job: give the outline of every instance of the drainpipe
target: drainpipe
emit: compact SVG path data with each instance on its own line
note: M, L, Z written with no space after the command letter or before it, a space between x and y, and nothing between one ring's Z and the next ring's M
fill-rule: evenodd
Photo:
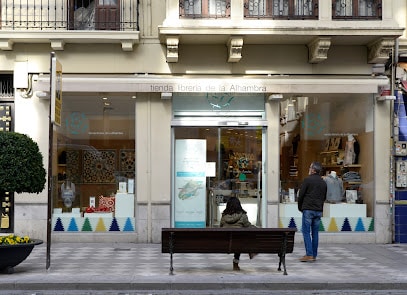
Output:
M394 110L394 101L391 101L390 109L391 127L391 142L390 165L390 181L389 185L390 189L390 209L391 219L392 243L396 242L395 241L395 225L394 206L395 184L395 151L394 149L395 143L398 139L398 135L396 135L395 128L398 128L398 124L395 122L398 118L395 117ZM395 42L394 50L392 58L391 75L390 88L391 86L391 95L395 95L396 87L395 88L396 78L396 67L397 69L399 50L398 51L399 43L398 38ZM398 99L398 95L396 95L396 99Z
M152 141L152 120L151 107L152 109L151 102L151 95L149 95L148 102L148 120L149 128L147 141L148 149L148 174L147 178L148 186L147 184L148 190L148 194L147 192L148 197L147 210L147 241L148 243L152 243L152 221L153 223L152 214L152 156L151 152L152 148L151 149Z

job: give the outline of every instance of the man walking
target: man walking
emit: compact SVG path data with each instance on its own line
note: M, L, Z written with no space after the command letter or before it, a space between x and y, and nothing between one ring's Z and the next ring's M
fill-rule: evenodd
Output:
M311 262L316 260L318 250L319 238L319 228L323 210L323 206L326 198L327 188L326 183L320 175L323 166L318 162L312 162L309 168L309 175L304 180L300 188L298 198L298 210L302 212L302 231L306 254L300 258L300 262Z

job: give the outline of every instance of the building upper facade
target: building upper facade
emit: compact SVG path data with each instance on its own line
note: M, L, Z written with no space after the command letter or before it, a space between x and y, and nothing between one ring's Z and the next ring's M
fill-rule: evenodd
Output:
M167 0L166 20L159 28L159 35L161 42L167 45L167 62L177 62L177 48L183 44L225 44L228 48L228 62L240 62L242 49L245 45L264 44L303 44L309 48L309 63L318 63L327 59L327 53L331 45L363 45L368 47L368 63L381 63L385 61L394 43L394 39L402 35L404 28L400 27L394 19L394 13L397 8L397 1L381 0L270 0L196 0L192 1L184 0Z
M278 44L303 44L309 48L309 63L318 63L326 60L329 48L334 45L362 45L368 48L368 63L384 63L393 47L395 39L403 34L404 28L395 19L400 7L401 0L205 0L170 0L164 1L112 0L51 0L47 1L29 0L0 0L0 49L4 51L13 50L14 43L49 43L52 50L64 50L65 44L72 43L120 43L123 51L132 51L142 38L158 38L167 48L166 56L167 62L178 62L179 47L185 44L205 45L210 44L225 44L228 51L228 62L240 62L242 50L245 45Z

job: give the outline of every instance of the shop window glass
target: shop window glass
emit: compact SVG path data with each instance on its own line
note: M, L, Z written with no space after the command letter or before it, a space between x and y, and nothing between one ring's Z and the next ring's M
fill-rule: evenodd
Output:
M328 185L327 201L324 208L323 226L322 231L367 231L372 230L372 224L374 201L373 184L374 180L373 153L373 99L369 96L357 95L339 96L293 96L281 102L280 162L281 166L280 175L281 183L280 206L280 216L282 222L290 222L290 218L300 218L301 214L297 209L297 193L303 179L308 175L309 167L312 161L320 161L323 167L322 174ZM335 181L331 182L331 178L336 176ZM296 225L300 230L301 224Z
M174 193L175 213L175 227L214 227L219 226L221 214L225 208L227 200L232 196L238 197L248 214L249 220L254 225L261 225L261 209L262 181L262 145L263 131L262 127L211 127L178 127L174 129L175 137L175 185L176 189ZM199 174L199 166L198 162L201 158L205 162L214 164L209 178ZM196 151L196 142L204 144L201 153ZM187 176L185 170L189 164L193 168ZM193 148L195 152L190 152Z
M57 131L57 183L53 197L53 230L58 231L134 231L135 179L135 111L134 100L129 96L119 96L108 93L101 95L68 94L64 94L62 120L62 124Z
M244 209L248 212L249 221L258 226L264 226L266 197L263 193L265 182L265 174L263 170L265 158L265 140L266 128L264 123L265 113L264 95L258 94L216 93L175 93L172 100L174 143L174 189L172 198L174 211L173 219L175 227L214 227L219 226L220 216L225 207L227 200L232 196L236 196L240 199ZM206 171L204 165L209 165Z

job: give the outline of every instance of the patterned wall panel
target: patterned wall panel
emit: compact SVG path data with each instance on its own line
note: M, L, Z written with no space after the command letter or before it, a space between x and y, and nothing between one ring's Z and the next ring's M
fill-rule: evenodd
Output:
M119 161L120 166L120 170L123 176L127 178L134 178L135 176L135 150L126 149L122 149L121 151L120 149L120 163Z
M100 150L98 151L83 151L83 183L115 183L116 158L116 150Z

